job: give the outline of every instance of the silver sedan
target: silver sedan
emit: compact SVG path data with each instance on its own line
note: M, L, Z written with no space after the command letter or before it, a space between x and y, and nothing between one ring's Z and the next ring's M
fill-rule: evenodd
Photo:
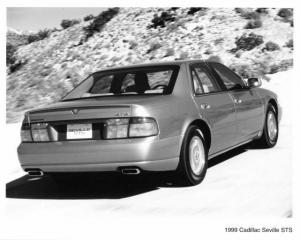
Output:
M92 172L117 171L123 174L138 174L149 171L172 171L178 180L187 185L197 185L205 178L208 160L229 150L251 141L268 148L276 144L278 136L278 123L281 112L276 93L260 88L260 82L256 77L244 80L228 68L220 63L191 60L147 64L108 69L94 73L78 85L59 102L26 112L21 131L22 141L18 148L19 160L23 169L31 175L54 174L58 172Z

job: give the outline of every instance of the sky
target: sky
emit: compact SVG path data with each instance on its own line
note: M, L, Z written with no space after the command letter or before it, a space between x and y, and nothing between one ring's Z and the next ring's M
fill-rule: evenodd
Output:
M24 31L35 31L47 28L60 28L60 24L62 19L81 19L85 16L90 14L97 15L106 8L100 8L92 7L88 8L74 7L73 8L69 7L64 8L62 7L9 7L7 9L7 26L14 29Z

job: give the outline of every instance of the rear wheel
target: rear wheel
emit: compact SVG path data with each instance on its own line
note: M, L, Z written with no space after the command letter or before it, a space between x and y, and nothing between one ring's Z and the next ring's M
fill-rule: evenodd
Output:
M273 105L269 104L267 110L264 126L262 135L258 142L258 145L268 148L274 147L276 145L278 138L279 130L278 126L278 122L277 113Z
M208 156L206 144L202 133L197 126L192 125L188 129L184 138L181 149L179 166L178 167L176 176L179 183L186 186L192 186L201 183L204 178L206 174L207 166L207 160Z

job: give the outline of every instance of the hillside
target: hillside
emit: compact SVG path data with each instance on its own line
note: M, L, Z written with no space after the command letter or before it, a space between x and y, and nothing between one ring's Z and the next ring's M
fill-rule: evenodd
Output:
M159 8L120 8L115 16L103 26L99 32L94 32L92 36L88 38L85 28L93 23L94 19L77 24L66 29L52 32L48 38L19 47L14 55L18 66L12 71L8 67L7 74L7 122L17 122L21 120L23 112L28 109L58 100L80 81L92 72L107 67L154 61L164 61L189 58L206 59L217 56L222 62L235 70L244 77L255 76L263 77L268 74L286 70L293 65L293 20L292 11L283 12L278 9L266 9L174 8L165 9Z
M24 45L28 43L27 39L27 35L22 33L23 32L19 32L14 29L8 28L6 35L6 41L10 44L16 46Z

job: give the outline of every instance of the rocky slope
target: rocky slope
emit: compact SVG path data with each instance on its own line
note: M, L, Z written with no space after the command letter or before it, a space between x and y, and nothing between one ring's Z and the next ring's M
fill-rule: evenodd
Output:
M84 27L88 26L93 20L80 23L64 30L52 32L48 38L19 47L15 55L16 59L21 63L19 68L12 72L7 70L7 122L13 122L20 121L24 110L59 100L65 94L88 74L106 67L154 61L165 61L177 59L194 58L205 59L217 56L224 63L245 77L254 75L263 77L267 74L285 70L292 66L293 52L293 27L292 16L282 16L279 9L222 9L218 8L194 10L187 8L174 8L170 9L154 8L121 8L116 16L106 23L100 32L95 32L93 36L87 39ZM155 13L158 17L153 21Z
M8 27L6 35L6 39L7 43L12 44L10 45L17 46L24 45L28 43L27 38L27 34L25 34L14 29Z

